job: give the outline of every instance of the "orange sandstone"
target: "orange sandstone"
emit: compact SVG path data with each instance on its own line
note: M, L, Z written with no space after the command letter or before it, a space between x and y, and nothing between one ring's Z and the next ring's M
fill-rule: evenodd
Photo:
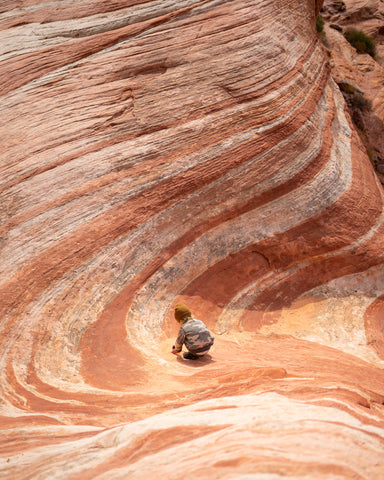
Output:
M63 479L210 478L288 478L381 480L384 476L383 295L384 231L383 192L336 83L339 54L335 48L331 62L316 33L315 20L322 2L290 0L189 1L48 2L3 2L0 17L3 52L0 61L2 75L0 192L1 250L0 471L2 478L14 480L48 478ZM170 354L177 328L172 307L181 300L214 331L215 345L206 357L194 363ZM374 106L378 116L383 106L379 99Z

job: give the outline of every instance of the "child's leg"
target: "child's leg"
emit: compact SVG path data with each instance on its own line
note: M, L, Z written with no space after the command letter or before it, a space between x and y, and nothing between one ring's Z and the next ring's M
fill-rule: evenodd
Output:
M190 352L186 352L183 354L183 358L192 360L196 360L200 358L200 356L192 353Z

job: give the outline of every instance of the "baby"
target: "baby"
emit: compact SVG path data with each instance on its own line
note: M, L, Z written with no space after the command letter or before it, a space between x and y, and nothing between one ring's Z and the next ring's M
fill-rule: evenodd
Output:
M174 314L175 318L181 325L178 336L171 352L176 355L182 351L183 343L185 345L188 351L183 354L183 358L194 360L198 359L209 351L214 342L214 338L209 331L205 324L201 321L192 317L192 314L188 307L182 303L178 303L175 307L175 311Z

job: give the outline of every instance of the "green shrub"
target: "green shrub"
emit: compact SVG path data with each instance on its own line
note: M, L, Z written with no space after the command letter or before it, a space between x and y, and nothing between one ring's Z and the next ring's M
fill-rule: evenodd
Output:
M338 85L341 91L346 94L352 94L356 93L356 89L354 86L347 82L339 82Z
M318 15L316 21L316 28L318 33L319 33L323 32L324 26L324 20L321 15Z
M366 53L375 58L376 52L376 47L375 43L371 37L367 35L362 31L354 29L348 29L344 35L348 42L360 53Z

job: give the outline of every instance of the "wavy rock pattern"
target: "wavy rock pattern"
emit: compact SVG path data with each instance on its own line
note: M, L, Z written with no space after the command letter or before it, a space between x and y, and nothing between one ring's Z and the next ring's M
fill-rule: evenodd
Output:
M43 2L1 2L2 71L1 130L1 307L1 476L8 479L134 479L138 478L267 479L382 479L384 475L384 374L383 192L352 124L315 32L315 19L321 5L308 0L136 1ZM195 364L169 354L176 330L171 307L181 299L188 303L195 315L208 323L216 338L212 354Z

